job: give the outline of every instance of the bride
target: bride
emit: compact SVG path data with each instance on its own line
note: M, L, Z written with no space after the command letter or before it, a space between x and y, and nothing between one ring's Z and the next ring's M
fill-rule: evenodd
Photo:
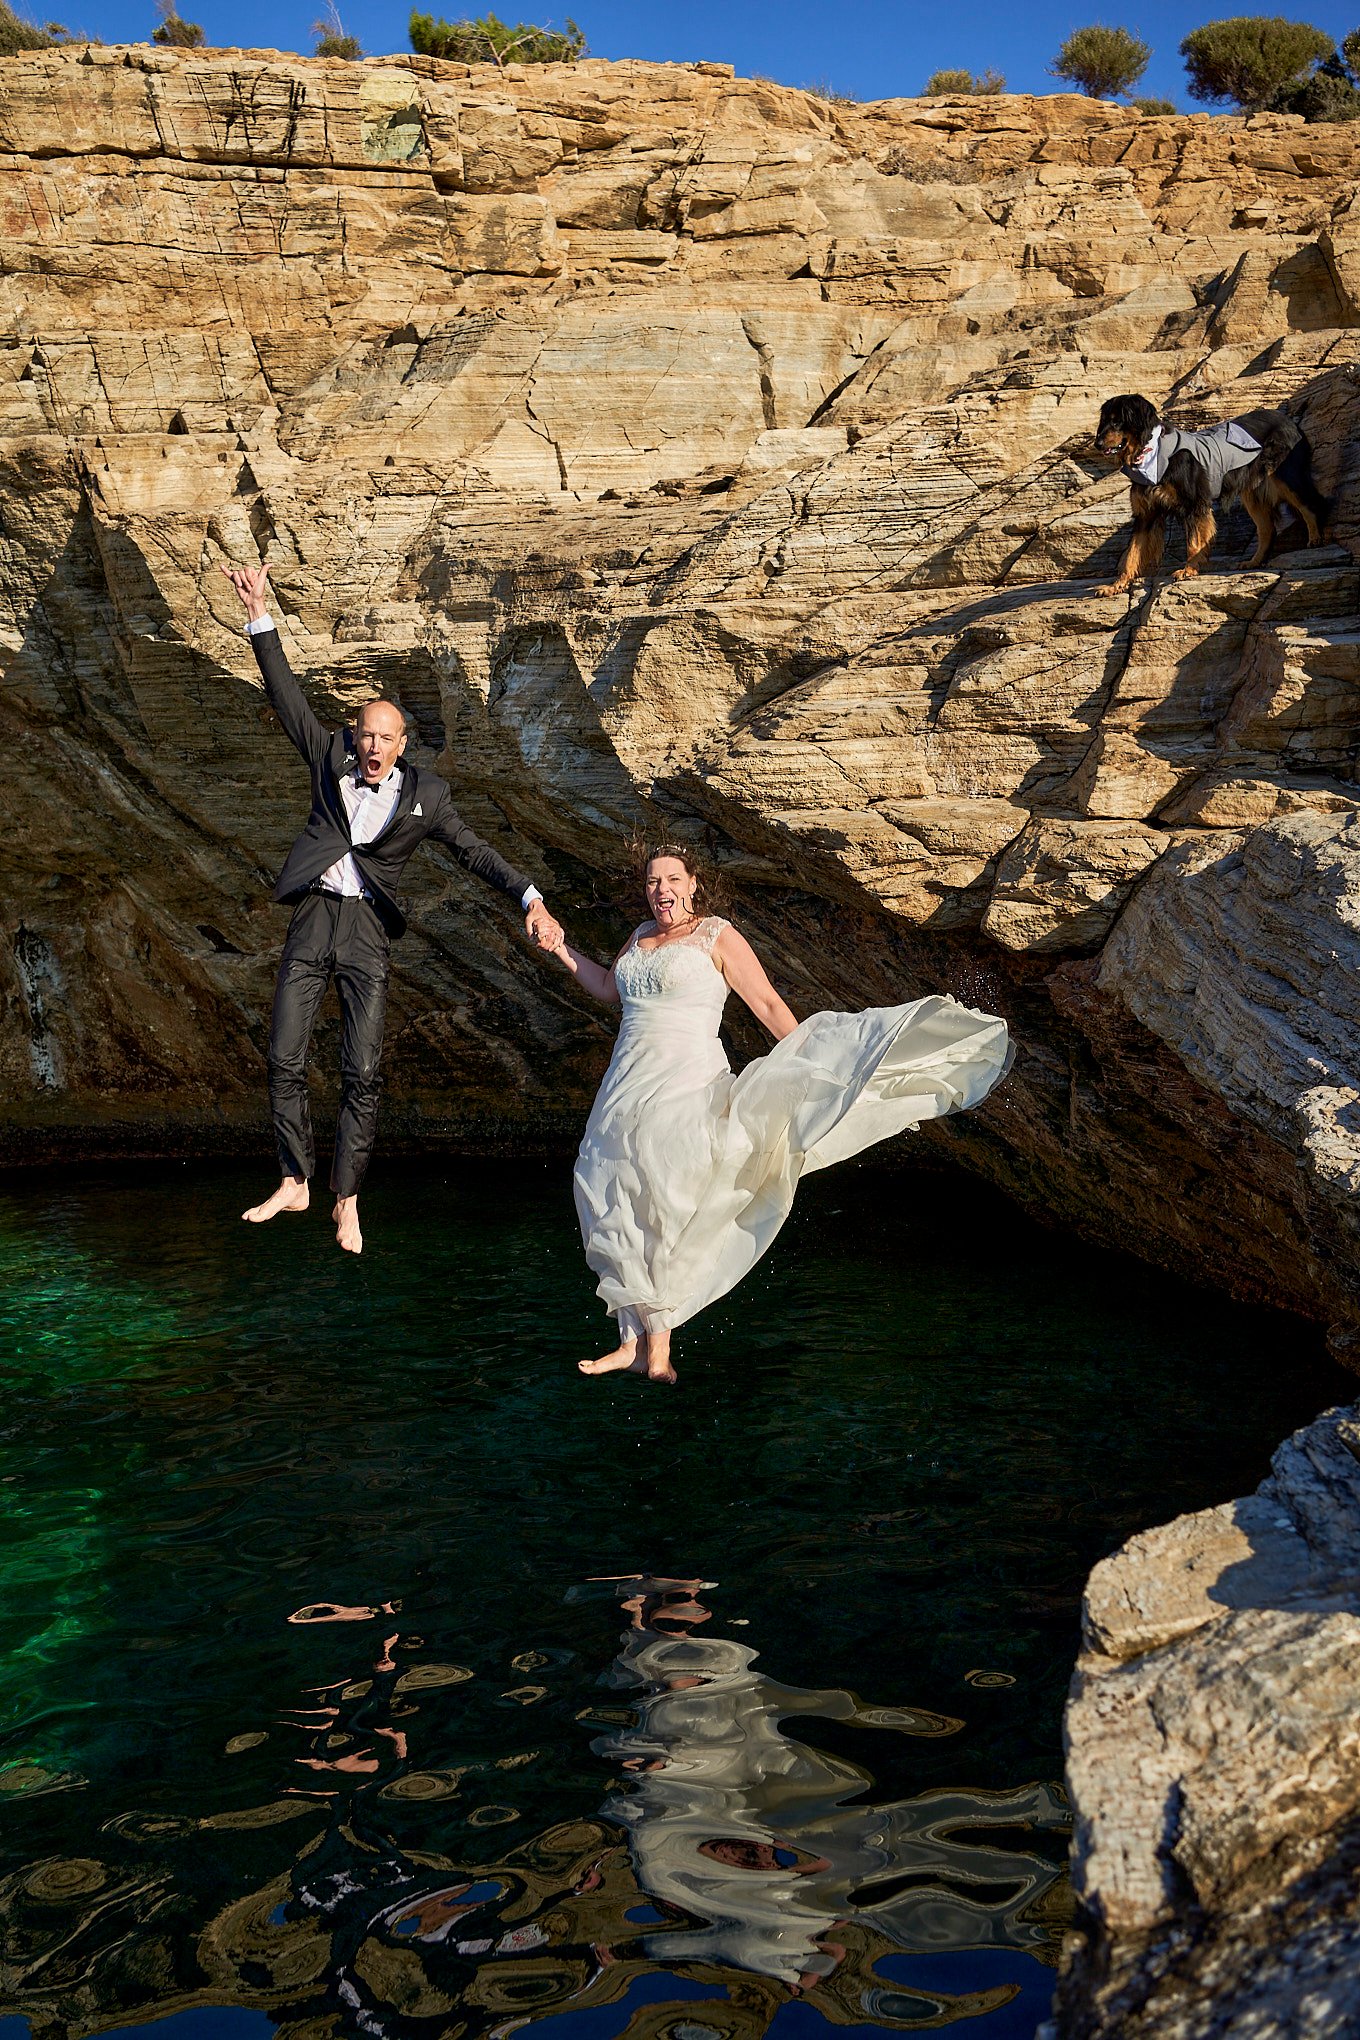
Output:
M942 996L856 1013L818 1012L800 1023L773 987L748 941L726 920L706 912L699 865L687 847L667 843L650 852L645 867L645 899L652 918L637 928L610 969L586 957L563 938L545 946L601 1001L622 1007L620 1031L580 1146L573 1184L588 1264L599 1277L598 1292L618 1324L618 1346L602 1358L578 1363L587 1375L629 1369L672 1383L671 1332L738 1283L769 1245L788 1215L800 1177L921 1122L978 1104L1010 1066L1006 1024ZM775 1038L775 1048L733 1077L717 1034L728 992L735 992Z

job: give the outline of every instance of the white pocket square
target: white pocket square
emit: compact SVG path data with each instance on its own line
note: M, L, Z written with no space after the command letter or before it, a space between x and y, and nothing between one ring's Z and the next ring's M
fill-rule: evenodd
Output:
M423 818L423 808L418 802L413 809L413 815L418 816Z

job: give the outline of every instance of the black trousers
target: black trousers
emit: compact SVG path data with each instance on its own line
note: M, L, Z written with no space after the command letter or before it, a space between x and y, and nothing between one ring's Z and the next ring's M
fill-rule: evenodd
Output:
M281 1174L310 1179L316 1167L307 1084L307 1056L315 1019L328 983L334 977L341 1007L341 1096L330 1188L340 1197L358 1194L371 1155L376 1131L380 1084L379 1069L389 971L389 939L372 904L363 898L317 893L305 897L295 909L285 943L273 1004L268 1061L269 1093Z

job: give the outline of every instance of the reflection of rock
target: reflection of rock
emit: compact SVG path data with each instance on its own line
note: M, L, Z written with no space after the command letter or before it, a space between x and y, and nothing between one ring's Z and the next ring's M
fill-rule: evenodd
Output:
M262 1125L264 1032L280 919L263 894L297 817L298 773L269 729L217 562L267 551L289 642L328 714L381 687L398 693L474 819L547 883L588 941L603 948L625 924L597 904L641 819L712 829L737 881L739 913L804 1008L947 989L1006 1008L1021 1044L1015 1075L979 1118L928 1134L1057 1217L1166 1261L1350 1324L1360 1261L1333 1187L1360 1156L1343 1102L1356 1078L1337 1039L1280 1059L1268 1125L1221 1075L1277 1013L1302 1041L1316 986L1340 1035L1349 1015L1320 965L1351 942L1337 889L1319 888L1273 988L1201 909L1197 874L1301 798L1343 869L1356 746L1356 212L1351 131L1276 117L1160 119L1067 96L840 105L711 67L589 63L505 72L392 57L346 68L277 56L139 48L36 51L5 63L0 99L13 197L0 368L0 642L6 667L0 755L41 759L42 800L15 797L0 945L0 1052L8 1154L237 1145ZM414 933L400 950L388 1031L388 1136L568 1140L604 1057L600 1019L526 952L508 915L444 856L427 851L413 868ZM1161 589L1142 606L1088 599L1127 515L1123 485L1089 460L1099 396L1131 386L1205 416L1283 400L1305 408L1340 545ZM1130 939L1106 973L1070 962L1120 929L1153 890L1174 960ZM1269 878L1249 859L1233 898L1271 942ZM1222 1039L1192 1024L1199 980L1214 982Z
M1077 2040L1208 2040L1250 2033L1254 2040L1321 2040L1360 2029L1360 1584L1360 1407L1331 1412L1280 1447L1270 1477L1254 1495L1141 1534L1092 1573L1085 1604L1086 1644L1068 1706L1069 1779L1076 1818L1073 1874L1087 1935L1062 1979L1058 2031Z

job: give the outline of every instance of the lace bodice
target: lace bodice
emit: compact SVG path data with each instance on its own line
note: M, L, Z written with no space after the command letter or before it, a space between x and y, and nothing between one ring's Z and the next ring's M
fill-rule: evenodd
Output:
M693 930L654 950L644 951L638 947L639 939L656 932L654 922L644 923L636 930L626 950L615 966L614 974L625 1010L659 998L704 1006L720 1014L728 993L726 981L711 959L714 945L728 923L720 917L710 916L699 921Z

